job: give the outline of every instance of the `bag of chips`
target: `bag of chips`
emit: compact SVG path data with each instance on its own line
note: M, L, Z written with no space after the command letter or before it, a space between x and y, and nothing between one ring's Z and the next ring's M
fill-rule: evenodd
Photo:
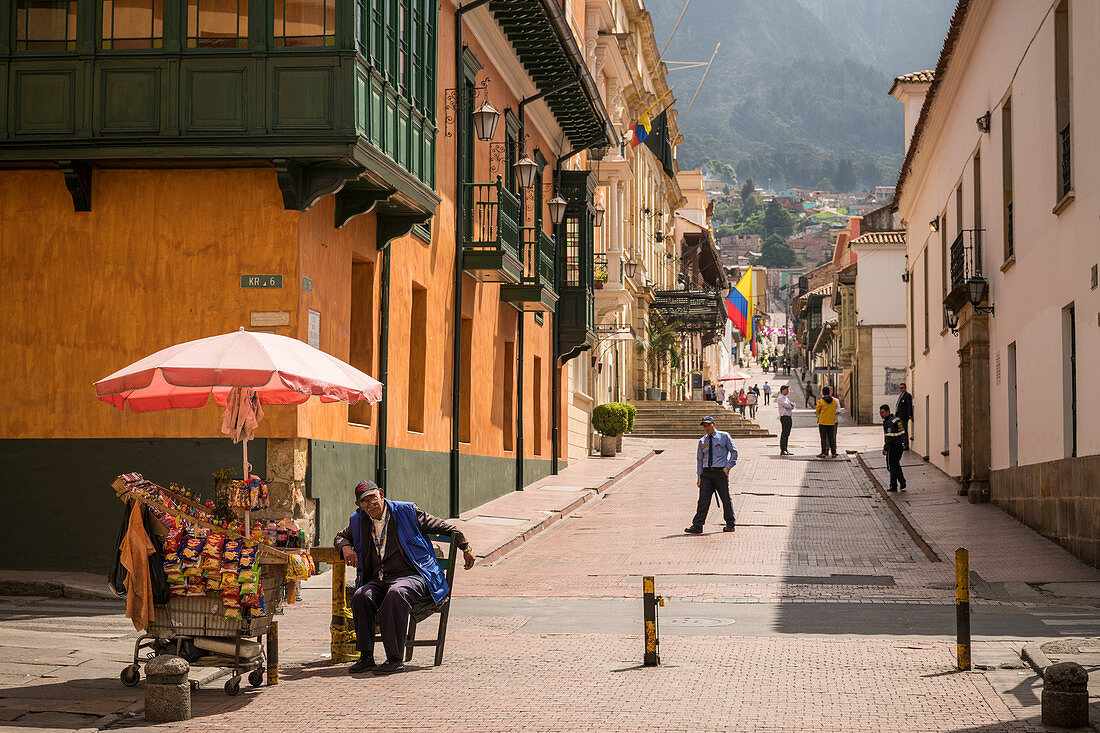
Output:
M221 561L223 566L232 564L235 571L239 565L242 547L245 540L232 538L226 540L222 550Z
M243 620L243 616L239 607L225 607L222 612L227 619L236 620Z
M286 575L287 580L301 580L308 579L311 575L307 555L296 553L289 554Z

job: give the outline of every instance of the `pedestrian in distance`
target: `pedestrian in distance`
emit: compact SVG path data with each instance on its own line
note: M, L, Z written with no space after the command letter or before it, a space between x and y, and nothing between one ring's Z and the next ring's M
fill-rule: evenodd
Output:
M463 553L465 569L470 569L476 561L463 533L450 523L427 514L413 503L387 500L379 486L371 481L362 481L355 488L355 502L358 508L351 516L348 527L335 535L334 544L346 564L357 569L355 592L351 601L359 660L348 669L352 674L368 671L381 675L405 672L403 660L412 605L420 601L440 602L451 592L426 534L439 534L452 536ZM376 667L374 657L376 617L386 655L386 661Z
M715 390L715 402L720 405L724 404L726 396L725 388L723 384L719 382Z
M712 385L709 382L704 384L703 389L703 401L712 401L714 398Z
M745 416L747 403L746 391L742 388L739 392L737 399L738 403L738 409L741 416Z
M771 387L766 380L762 388L763 396L763 405L770 405Z
M909 437L911 429L910 422L914 419L912 395L907 392L907 388L905 383L901 383L898 388L899 392L894 414L901 421L905 434L903 442L904 448L903 450L908 451L910 447Z
M906 490L906 484L901 465L901 458L905 450L905 441L906 433L904 425L901 419L891 413L888 405L884 404L880 406L880 415L883 420L884 438L883 453L886 457L886 462L890 478L890 485L888 491L893 492L900 490Z
M814 401L815 395L812 382L807 381L805 384L805 389L806 409L814 406Z
M821 453L818 454L818 458L837 457L836 438L838 401L832 396L830 387L826 386L822 390L822 396L817 402L816 411L821 443Z
M794 405L788 396L789 388L787 385L782 385L777 399L777 403L781 428L780 443L781 455L793 455L788 449L788 442L792 426Z
M716 494L722 505L724 522L723 532L731 532L735 531L735 516L730 496L728 476L731 469L736 465L738 453L728 433L715 429L714 418L708 415L699 423L704 427L705 433L698 442L697 451L697 485L699 492L696 512L691 525L683 530L689 534L702 534L712 496Z
M755 390L750 390L746 395L746 406L748 410L750 419L755 419L758 401L758 396Z

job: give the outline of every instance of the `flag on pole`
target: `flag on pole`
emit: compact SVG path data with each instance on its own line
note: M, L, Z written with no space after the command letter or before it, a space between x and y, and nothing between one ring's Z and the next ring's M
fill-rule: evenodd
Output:
M631 142L631 149L646 141L651 129L651 123L647 112L643 113L638 122L634 125L633 132L633 138Z
M753 308L752 277L751 266L726 297L726 307L728 316L738 330L743 334L746 339L752 339Z
M667 176L671 179L675 178L674 160L669 132L667 116L667 109L655 117L651 125L649 133L645 140L645 144L661 164Z

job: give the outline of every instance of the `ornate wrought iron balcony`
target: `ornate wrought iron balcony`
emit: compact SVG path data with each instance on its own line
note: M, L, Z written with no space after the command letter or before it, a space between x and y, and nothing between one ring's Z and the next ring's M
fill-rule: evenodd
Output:
M504 284L501 288L501 299L507 302L518 303L520 308L525 311L553 311L559 295L554 291L554 259L555 249L554 240L542 230L541 224L531 227L520 228L523 256L523 276L518 284Z

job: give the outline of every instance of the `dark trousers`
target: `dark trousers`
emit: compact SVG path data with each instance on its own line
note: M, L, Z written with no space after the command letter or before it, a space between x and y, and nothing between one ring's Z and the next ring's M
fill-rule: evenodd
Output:
M693 526L702 527L706 520L712 498L716 492L722 504L723 516L726 524L735 524L735 517L729 492L728 478L723 469L704 469L700 481L699 495L696 513L692 522Z
M389 581L375 579L367 582L355 591L351 604L356 634L356 647L363 655L373 657L375 637L375 618L377 615L379 628L387 660L399 661L403 658L408 629L411 606L415 602L428 597L429 591L426 582L418 574L399 578Z
M792 417L784 415L780 417L781 428L780 443L781 452L788 452L788 441L792 427Z
M886 462L890 477L890 488L895 489L899 488L904 489L907 485L902 471L901 460L905 447L902 443L891 443L886 446Z
M770 393L766 391L763 395L764 403L766 405L770 404Z
M818 424L821 441L821 454L828 454L837 455L836 438L836 433L837 427L835 424L831 425L824 425Z

